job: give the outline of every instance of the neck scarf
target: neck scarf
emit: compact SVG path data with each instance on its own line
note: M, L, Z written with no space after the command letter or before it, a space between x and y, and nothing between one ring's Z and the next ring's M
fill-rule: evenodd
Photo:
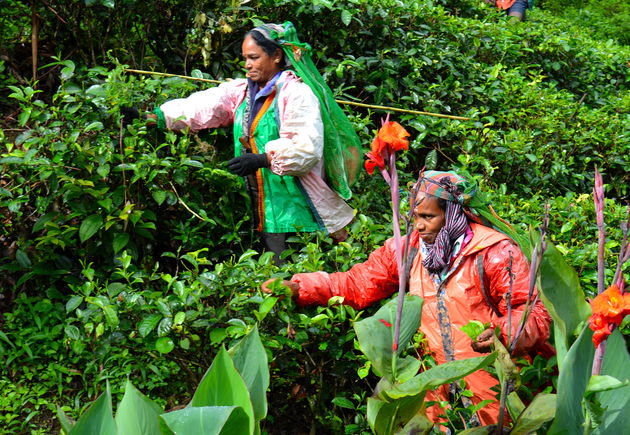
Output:
M433 244L425 244L428 251L423 260L422 265L431 273L438 273L448 266L453 255L453 248L456 241L464 234L469 226L463 204L476 191L476 186L470 186L468 181L454 173L431 171L427 171L421 177L418 191L436 197L444 199L446 203L445 214L445 223L438 233Z
M431 273L437 273L443 270L449 263L452 256L453 246L456 241L465 233L469 225L461 204L450 201L446 201L445 220L445 224L440 230L433 244L425 244L428 250L428 254L422 261L423 266Z

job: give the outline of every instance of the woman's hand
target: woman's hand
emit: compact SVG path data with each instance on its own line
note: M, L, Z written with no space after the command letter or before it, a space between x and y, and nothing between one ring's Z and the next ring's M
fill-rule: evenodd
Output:
M286 280L282 280L282 285L286 286L291 290L292 298L294 299L298 297L299 293L299 283ZM268 294L272 294L274 292L268 287L278 279L275 279L270 279L264 282L261 286L262 291Z
M481 353L489 353L493 351L494 333L494 328L489 328L485 330L478 336L476 341L471 341L471 346L474 351Z

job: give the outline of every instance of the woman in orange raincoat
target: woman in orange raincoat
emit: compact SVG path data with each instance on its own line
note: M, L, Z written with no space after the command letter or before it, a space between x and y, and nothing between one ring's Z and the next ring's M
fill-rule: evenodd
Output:
M410 251L414 256L409 273L409 293L424 298L421 319L421 330L426 336L428 348L438 364L453 360L469 358L492 350L493 331L488 328L473 342L460 328L475 319L483 323L492 322L500 327L502 341L507 335L507 306L504 297L510 291L509 262L513 276L511 303L512 307L511 338L515 336L524 311L529 289L529 268L527 259L515 243L505 235L474 221L474 216L463 206L464 192L470 185L465 179L454 173L427 171L421 183L414 215L414 230L410 239ZM299 305L325 305L332 296L343 296L346 303L360 310L398 291L399 276L393 239L388 239L384 245L373 252L366 262L354 266L349 271L330 274L323 272L297 274L284 284L291 288L294 298ZM554 352L547 342L551 319L542 303L538 302L534 307L516 347L516 352L541 351ZM493 400L473 417L472 423L496 424L499 406L491 387L497 384L497 380L485 371L478 371L465 378L467 388L473 392L472 402L476 404L484 400ZM458 393L456 384L439 388L436 392L441 400L448 400ZM429 417L436 422L442 411L437 404L427 409ZM436 396L427 395L428 400L435 400ZM267 290L268 281L262 285Z

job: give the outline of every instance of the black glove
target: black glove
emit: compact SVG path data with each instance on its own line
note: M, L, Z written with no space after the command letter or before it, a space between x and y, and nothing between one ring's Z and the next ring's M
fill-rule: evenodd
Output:
M123 116L122 120L123 124L123 126L128 126L126 125L132 124L134 119L139 119L140 115L138 109L137 109L133 107L121 107L120 110L121 115Z
M266 153L260 154L252 153L248 153L228 160L228 167L231 171L240 176L246 176L255 173L259 168L268 167L268 161Z

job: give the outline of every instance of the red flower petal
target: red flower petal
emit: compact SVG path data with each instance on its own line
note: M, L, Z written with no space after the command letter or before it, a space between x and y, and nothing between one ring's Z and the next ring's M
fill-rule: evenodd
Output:
M376 166L378 166L380 170L385 170L385 163L380 153L368 152L366 155L368 158L365 163L365 167L368 173L372 175Z
M402 149L408 150L408 140L405 138L410 135L400 124L396 122L390 121L383 125L379 131L377 137L382 141L390 145L395 152Z
M606 317L610 323L614 323L618 325L623 319L623 313L630 308L630 306L626 306L627 299L620 292L616 285L614 285L595 297L591 303L592 313Z
M391 323L390 323L384 319L380 319L378 320L386 326L386 327L390 327L392 326Z

